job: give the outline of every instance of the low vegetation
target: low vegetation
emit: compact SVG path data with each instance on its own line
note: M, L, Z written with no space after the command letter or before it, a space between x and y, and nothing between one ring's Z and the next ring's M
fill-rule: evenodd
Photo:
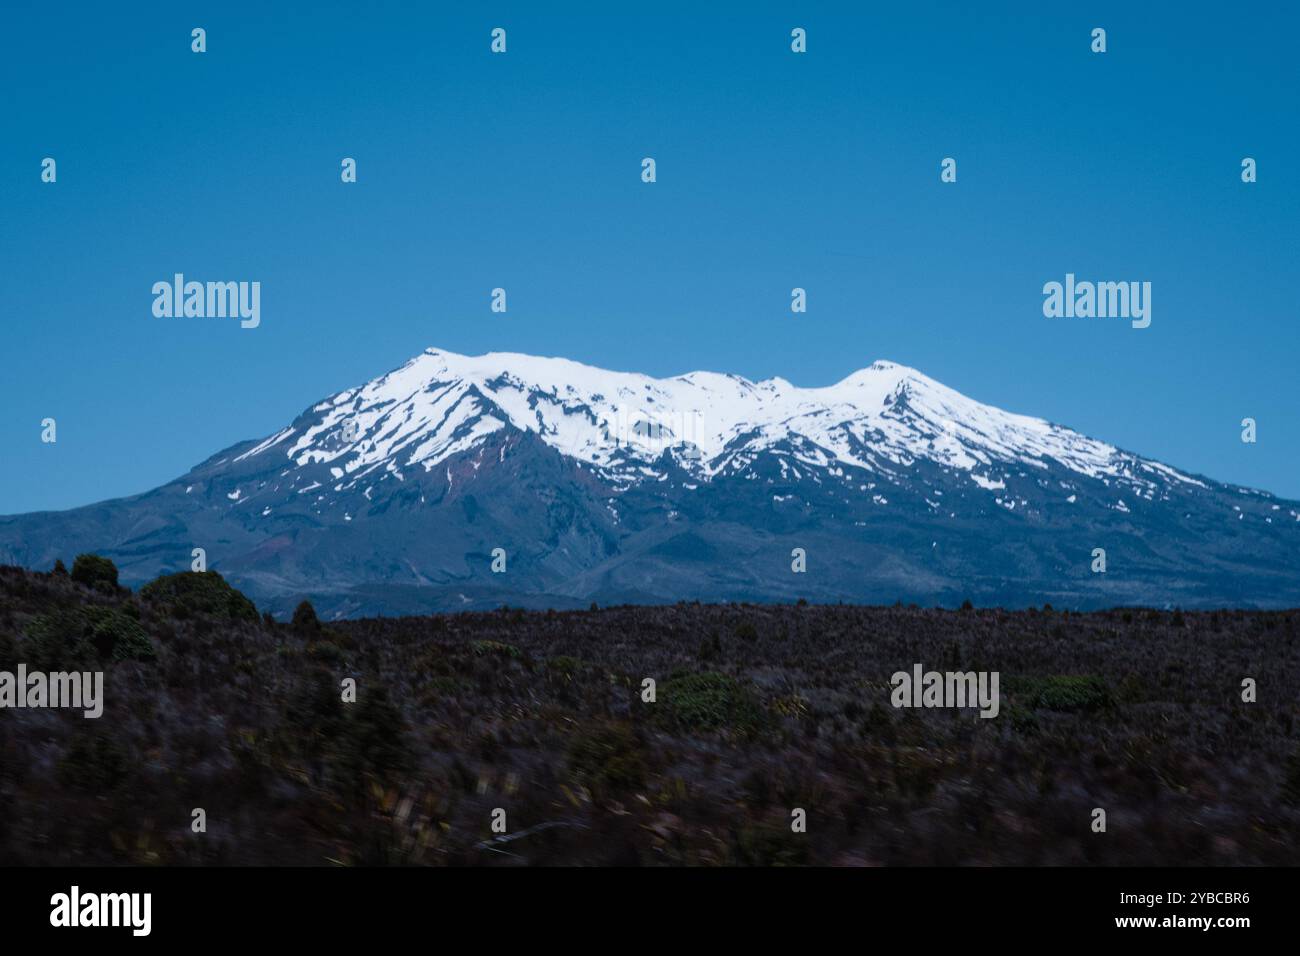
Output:
M902 607L707 605L596 608L580 612L497 612L324 623L305 602L287 624L269 620L216 573L168 575L132 593L119 587L110 561L82 555L69 573L0 568L0 670L104 670L106 707L97 721L70 710L0 709L0 864L846 865L973 864L1292 864L1300 847L1300 755L1296 687L1300 685L1300 611L1177 613L1138 609L1096 613ZM971 710L893 708L890 675L919 663L928 670L999 671L1002 711L990 720ZM515 840L492 844L491 815L499 807ZM1107 832L1092 833L1093 808L1107 810ZM207 833L191 831L193 809L206 810ZM1258 702L1242 701L1244 678L1257 681ZM806 833L790 829L794 810L806 811Z

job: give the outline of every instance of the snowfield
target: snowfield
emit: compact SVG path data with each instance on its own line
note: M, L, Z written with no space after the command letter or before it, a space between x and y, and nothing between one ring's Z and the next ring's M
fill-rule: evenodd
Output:
M593 467L604 478L626 483L662 479L665 454L700 481L743 471L763 452L787 453L795 478L803 478L799 465L843 476L843 466L891 475L923 461L970 474L971 481L990 492L1006 488L997 469L1047 468L1050 462L1089 478L1113 478L1152 493L1164 480L1201 485L1196 479L1055 424L981 404L906 366L879 360L831 386L805 389L780 378L754 382L737 375L698 371L666 379L602 369L563 359L502 352L470 357L431 348L398 369L314 406L315 422L300 433L286 427L239 457L284 454L298 467L327 463L346 489L418 466L429 471L505 427L532 432L559 452Z

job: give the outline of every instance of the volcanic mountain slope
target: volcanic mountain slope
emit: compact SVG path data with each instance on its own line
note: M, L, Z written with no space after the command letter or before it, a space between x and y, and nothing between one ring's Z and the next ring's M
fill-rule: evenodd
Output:
M0 518L0 560L39 568L89 549L112 557L130 582L189 567L193 547L205 548L208 564L281 613L305 595L331 616L511 605L571 607L589 603L724 600L902 601L1091 607L1127 604L1271 607L1300 604L1300 504L1180 472L1051 423L979 404L907 367L879 361L824 389L699 371L667 380L508 352L468 357L430 348L397 370L319 402L274 435L228 448L169 484L142 495L63 512ZM1106 572L1092 571L1098 548L1105 550ZM807 570L795 572L797 548Z

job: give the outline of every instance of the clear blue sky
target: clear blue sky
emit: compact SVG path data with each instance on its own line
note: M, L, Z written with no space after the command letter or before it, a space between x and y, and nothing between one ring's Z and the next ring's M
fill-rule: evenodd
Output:
M66 507L151 489L238 440L269 434L318 398L384 373L430 345L468 353L514 349L665 376L701 368L825 385L881 357L908 364L981 401L1050 419L1182 468L1300 498L1297 350L1300 202L1296 5L1076 4L710 4L455 4L281 4L220 2L10 7L0 30L0 293L3 301L0 513ZM1139 332L1120 320L1045 319L1041 286L1069 271L1083 278L1153 282L1153 325ZM194 279L261 281L261 328L215 319L154 319L150 287L179 271ZM40 444L40 419L58 419L58 445ZM808 289L808 314L790 314L791 287ZM339 182L341 157L358 159L358 184ZM509 313L488 310L492 287L508 289ZM489 31L508 29L508 53L491 55ZM809 53L790 53L792 27L807 28ZM1240 182L1242 157L1258 159L1259 183ZM1241 443L1239 421L1257 418L1259 443ZM958 159L958 183L939 182L940 160ZM193 26L207 28L208 53L189 52ZM1092 27L1108 30L1108 53L1089 52ZM39 182L44 156L57 158L58 183ZM639 181L643 156L657 159L658 183Z

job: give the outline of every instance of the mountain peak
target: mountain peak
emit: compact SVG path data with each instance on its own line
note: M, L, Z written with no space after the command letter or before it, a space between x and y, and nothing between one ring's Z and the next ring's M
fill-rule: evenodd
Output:
M755 382L734 373L695 371L664 379L509 351L467 356L431 347L393 371L315 403L274 435L220 452L176 481L145 494L56 516L36 515L0 521L0 560L47 566L68 540L112 556L132 579L172 570L197 546L252 593L293 604L307 593L337 614L365 608L497 606L529 597L548 602L668 600L690 595L726 599L985 600L989 602L1205 602L1207 593L1274 604L1300 596L1295 567L1300 505L1190 476L1049 422L981 404L898 362L877 360L827 387L800 387L778 376ZM1087 560L1097 547L1110 554L1112 573L1091 574ZM791 576L790 554L797 547L807 551L809 576ZM509 574L496 574L488 557L499 548L509 553ZM1239 540L1249 528L1254 563L1244 571Z
M365 481L403 480L412 467L429 472L450 458L480 446L497 432L535 434L545 445L625 486L666 477L665 450L701 482L746 469L766 454L797 445L806 464L859 470L865 475L894 474L920 460L967 475L996 466L1044 468L1051 462L1090 477L1109 475L1150 484L1138 458L1065 428L979 403L896 361L878 360L827 387L799 387L777 376L756 383L738 374L696 371L667 378L604 369L563 358L498 351L472 357L431 347L395 371L315 405L292 426L241 455L240 459L282 453L298 468L329 465L328 480L340 494ZM1159 466L1168 477L1192 481L1166 466Z

